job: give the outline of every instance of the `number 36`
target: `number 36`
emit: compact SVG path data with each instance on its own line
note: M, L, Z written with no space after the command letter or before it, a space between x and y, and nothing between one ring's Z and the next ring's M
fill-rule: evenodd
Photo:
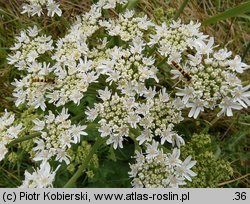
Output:
M246 200L246 192L235 192L236 198L233 199L235 200Z

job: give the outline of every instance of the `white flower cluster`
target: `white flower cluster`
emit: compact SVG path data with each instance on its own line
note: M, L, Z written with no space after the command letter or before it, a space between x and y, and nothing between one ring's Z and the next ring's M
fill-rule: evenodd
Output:
M56 13L56 15L61 16L62 14L62 12L60 8L59 7L59 3L58 3L53 0L25 0L25 2L22 7L23 11L21 12L22 14L26 13L30 16L34 16L36 15L41 16L43 13L43 8L46 7L47 9L47 15L53 17Z
M56 79L56 83L53 91L46 95L50 103L54 103L56 106L60 106L64 105L70 101L72 101L77 104L79 104L90 84L98 79L99 75L95 71L93 67L93 61L87 58L90 52L87 44L87 40L95 31L99 29L98 20L101 16L101 10L95 5L93 5L90 11L80 17L78 17L76 21L70 29L68 34L63 38L59 39L56 44L57 44L55 51L52 56L52 59L56 61L55 65L52 68L54 74Z
M141 17L134 17L134 11L127 11L123 14L119 14L119 18L117 19L105 21L101 22L100 24L107 29L109 35L112 36L120 36L120 38L124 41L129 41L135 38L142 37L144 32L148 30L149 27L154 25L147 19L147 16Z
M99 122L101 127L98 129L102 137L109 137L106 144L113 144L113 147L116 149L118 146L122 148L123 147L122 143L125 137L129 136L129 128L136 128L138 123L140 120L140 116L135 112L136 104L133 97L120 97L116 92L113 96L107 88L103 91L99 90L100 97L103 101L103 103L95 104L95 107L86 111L87 117L90 120L95 120L98 115L99 115L101 119Z
M64 105L70 101L73 101L74 103L79 105L81 99L82 99L90 84L98 79L98 75L92 69L92 62L87 60L87 58L85 58L85 60L80 59L80 63L73 67L69 66L68 65L67 69L63 69L60 67L54 66L54 72L57 79L55 84L54 87L53 91L51 91L47 94L47 98L50 98L49 103L53 103L57 106L61 106Z
M6 146L7 145L12 141L17 138L18 138L19 133L22 131L22 124L20 124L14 125L15 121L15 115L10 113L6 110L5 109L5 114L1 117L0 118L0 161L3 160L8 150Z
M174 20L171 24L167 25L164 22L161 26L155 25L156 34L151 35L151 38L148 44L151 45L156 45L159 52L162 56L166 57L168 62L174 61L179 62L181 61L183 57L183 53L189 48L193 48L194 45L199 41L203 42L203 40L208 36L206 36L201 32L199 32L200 23L195 23L191 21L189 24L183 24L179 21L175 22Z
M197 118L200 112L204 111L204 107L212 110L217 107L221 109L217 116L224 114L228 116L233 116L232 110L234 109L239 110L250 106L250 84L244 87L240 79L236 75L237 73L241 73L249 67L245 63L241 62L241 58L236 55L234 59L230 59L231 53L225 49L221 49L217 51L210 50L209 52L199 52L199 47L197 47L198 52L194 55L188 55L189 59L185 61L185 71L188 72L192 79L190 83L184 83L184 88L178 88L176 95L182 97L183 101L186 105L186 107L190 108L189 117ZM209 47L212 47L212 43Z
M105 90L99 90L98 92L103 102L95 104L94 108L90 109L90 108L86 111L87 119L93 122L98 116L100 119L99 123L101 127L98 129L102 137L109 137L106 144L112 144L115 149L118 147L123 147L122 143L125 137L129 137L129 131L131 128L136 129L139 127L143 128L141 134L136 138L141 146L145 141L151 142L154 137L158 135L161 139L161 144L168 142L179 147L184 144L184 140L174 130L173 132L174 125L179 123L183 120L180 109L184 107L182 102L178 99L172 100L166 92L165 88L158 93L153 89L145 89L143 95L147 99L143 101L135 101L135 97L127 96L120 96L116 93L112 95L111 90L110 92L106 86Z
M39 32L37 26L32 27L34 28L28 28L27 31L22 31L20 35L16 38L17 42L16 42L14 47L10 48L14 51L14 55L10 55L7 59L8 59L9 63L13 65L20 70L23 70L25 75L19 79L15 79L15 82L12 83L15 87L13 94L17 99L14 104L17 106L26 102L29 106L33 106L36 108L40 108L45 111L46 106L45 104L46 98L45 94L54 87L52 83L44 83L45 79L49 77L51 70L50 65L45 62L42 63L38 62L40 57L48 52L54 49L53 45L53 41L51 40L51 36L45 36L47 35L38 36Z
M33 64L29 64L27 68L27 69L31 72L19 80L15 79L15 82L12 83L15 87L13 94L17 99L14 104L18 107L21 104L25 103L26 101L28 106L32 106L36 108L40 108L44 111L46 108L46 103L45 105L46 99L46 94L49 90L53 90L54 85L55 84L50 82L48 83L46 82L47 78L49 75L49 64L43 63L43 64L35 62L31 63Z
M20 70L26 70L29 72L33 72L33 70L27 69L28 65L31 63L35 62L39 57L41 55L49 51L53 50L53 40L51 40L51 36L47 36L45 35L39 36L39 31L36 25L32 28L28 28L27 31L21 31L20 36L16 36L16 41L17 41L14 46L10 48L11 50L15 51L13 55L9 55L8 59L8 63L13 65L19 69Z
M67 66L74 66L76 63L83 55L88 56L89 48L87 44L87 42L88 38L94 34L100 27L98 22L100 17L102 16L101 11L101 9L95 5L92 5L92 6L89 12L77 17L76 21L71 27L65 37L62 38L57 41L57 45L55 49L55 53L53 54L52 59L56 60L57 64L62 67Z
M37 119L33 121L35 125L32 129L41 133L41 138L35 140L36 146L32 149L36 153L33 159L36 161L46 161L50 159L55 156L55 160L60 161L60 162L65 161L68 165L70 162L69 157L66 152L69 147L73 144L79 143L81 135L88 135L84 131L86 128L86 126L76 125L72 125L70 120L67 118L70 116L67 109L63 108L61 113L56 116L50 111L48 115L45 115L43 120Z
M185 143L182 137L177 134L173 129L176 124L180 123L184 119L181 115L181 109L184 107L182 103L179 98L175 99L171 99L167 93L165 87L157 93L152 89L145 94L146 100L145 102L139 104L136 111L140 116L141 114L141 119L139 123L140 126L143 130L141 134L137 139L140 145L145 142L151 142L154 136L159 136L161 139L161 144L164 144L166 141L174 146L177 145L177 147Z
M60 166L57 167L55 171L52 171L51 168L50 164L46 161L45 161L41 163L39 168L36 171L34 168L34 172L31 174L27 171L25 171L25 180L24 178L22 185L21 184L20 188L48 188L53 187L53 184L52 184L55 178L56 173Z
M145 85L145 81L151 78L158 82L158 79L156 75L157 69L154 65L154 59L145 56L141 53L143 49L141 41L135 41L132 46L128 49L124 49L117 47L117 46L111 49L106 50L104 60L99 60L99 64L96 70L107 76L106 82L109 82L110 86L113 82L117 85L117 89L121 90L125 94L129 96L133 96L136 94L142 95L144 90L146 90Z
M196 161L191 161L191 156L187 157L184 162L179 159L180 155L180 149L175 148L172 153L165 154L162 149L159 149L158 142L153 141L152 144L148 143L146 145L146 150L145 154L141 152L136 151L136 155L135 157L136 161L134 164L130 164L131 171L129 173L130 177L133 179L132 182L133 187L140 188L146 187L147 188L166 188L173 187L175 188L186 184L185 180L191 181L191 178L197 175L190 169L195 165Z

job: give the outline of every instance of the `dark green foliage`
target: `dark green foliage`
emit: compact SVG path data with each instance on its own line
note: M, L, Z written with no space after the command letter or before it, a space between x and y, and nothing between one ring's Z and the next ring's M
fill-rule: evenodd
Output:
M111 147L107 153L106 151L106 158L103 158L98 169L95 172L95 177L89 180L89 184L86 186L91 187L97 187L95 186L101 187L112 188L116 187L119 188L131 187L130 180L128 176L129 167L129 163L131 160L131 156L133 156L134 149L134 146L130 144L127 144L123 149L119 149L115 150Z

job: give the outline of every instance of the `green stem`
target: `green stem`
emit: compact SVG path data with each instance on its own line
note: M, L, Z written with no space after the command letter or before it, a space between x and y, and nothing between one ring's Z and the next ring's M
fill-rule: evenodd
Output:
M18 138L14 140L7 145L7 147L10 147L14 145L15 144L20 143L24 141L26 141L32 139L41 135L41 133L33 133L33 134Z
M180 15L183 11L187 4L189 0L184 0L180 7L177 11L174 17L174 20L177 20L178 19Z
M77 180L82 174L83 172L87 167L94 154L100 146L105 141L106 140L100 137L96 140L96 141L94 145L93 144L92 148L88 154L85 160L81 166L80 165L78 169L75 173L70 179L64 186L64 188L69 188L73 186Z
M138 141L137 142L136 138L139 134L139 131L135 129L130 129L130 133L129 136L133 141L135 146L135 150L138 150L138 152L141 148Z
M84 118L85 116L85 112L81 113L80 114L75 116L71 118L71 122L76 123L74 122L79 122L79 120Z
M150 56L153 56L151 55L155 52L156 48L156 45L155 45L151 48L150 48L147 54Z
M166 57L164 58L156 65L158 68L167 62L167 58Z

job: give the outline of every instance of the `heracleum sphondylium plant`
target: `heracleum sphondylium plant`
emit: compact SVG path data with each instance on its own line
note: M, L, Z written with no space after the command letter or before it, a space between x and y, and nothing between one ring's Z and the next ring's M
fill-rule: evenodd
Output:
M153 22L145 15L137 15L133 10L116 11L114 17L107 18L107 12L121 6L125 7L128 0L101 0L91 6L90 11L78 16L64 37L57 39L53 39L36 26L24 30L17 36L15 45L11 48L12 52L8 57L8 62L21 72L20 77L13 82L14 89L13 94L16 99L15 103L17 107L31 107L42 113L39 118L33 120L34 126L29 132L34 135L32 151L29 155L33 161L41 165L32 173L26 171L22 187L51 187L61 163L69 165L72 159L67 152L72 146L78 144L85 139L85 129L93 123L97 124L98 136L114 149L125 148L124 143L130 138L135 144L135 161L131 161L129 175L133 187L174 187L183 186L198 173L191 170L195 163L189 155L184 161L180 159L180 147L185 144L185 138L175 130L175 126L184 120L183 109L189 109L188 117L196 119L200 114L208 109L220 115L233 116L233 111L247 108L250 104L250 85L243 86L241 81L236 74L244 72L249 66L243 63L238 55L233 57L231 52L214 44L214 39L199 31L200 23L191 22L187 24L172 20L168 23L157 24ZM25 128L20 124L11 126L15 118L6 111L1 120L0 157L2 161L8 152L8 144L16 138L20 139L17 134ZM51 0L35 0L26 2L23 6L23 13L41 16L47 6L47 16L62 15L58 2ZM71 119L70 114L65 106L70 103L80 106L81 100L88 95L90 91L96 93L98 100L93 106L87 108L79 115L85 115L85 123L76 117ZM171 68L172 78L177 84L171 90L161 85L159 75L160 71L159 66L163 62ZM75 174L75 179L81 175L83 164ZM52 168L49 164L53 162L59 165Z

